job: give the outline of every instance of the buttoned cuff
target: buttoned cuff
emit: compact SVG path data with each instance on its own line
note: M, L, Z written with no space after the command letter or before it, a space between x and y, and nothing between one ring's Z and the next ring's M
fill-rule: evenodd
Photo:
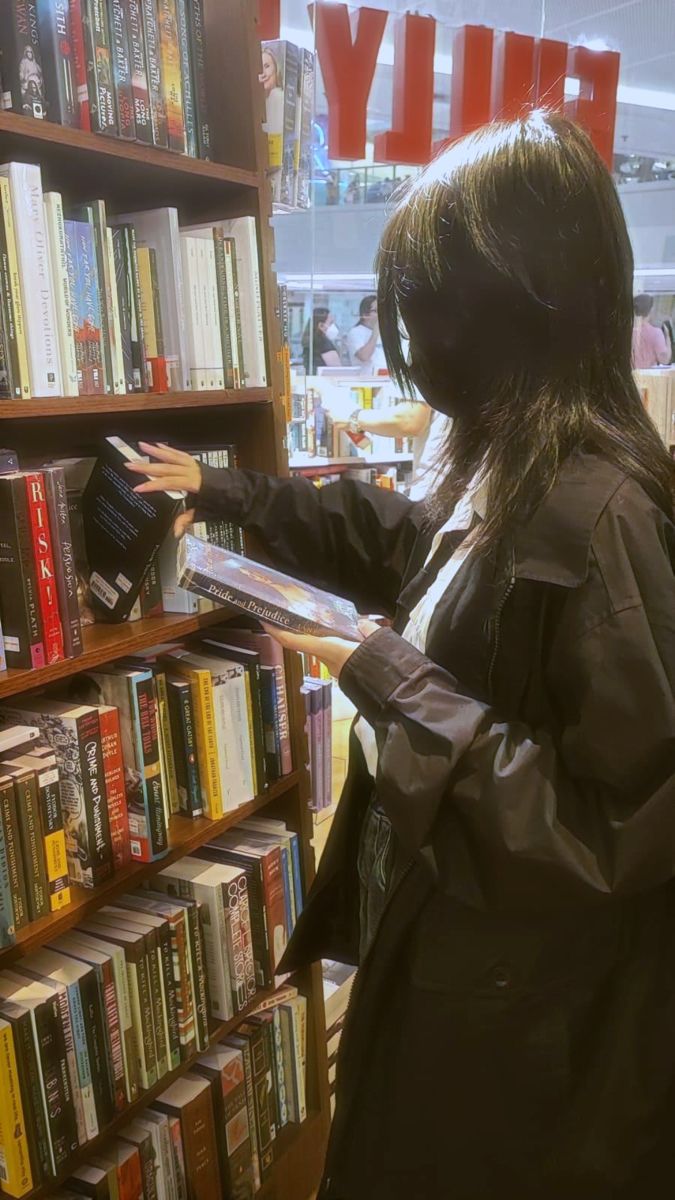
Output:
M390 628L383 628L370 636L356 648L340 673L339 686L369 723L374 724L397 688L420 670L429 666L429 660Z

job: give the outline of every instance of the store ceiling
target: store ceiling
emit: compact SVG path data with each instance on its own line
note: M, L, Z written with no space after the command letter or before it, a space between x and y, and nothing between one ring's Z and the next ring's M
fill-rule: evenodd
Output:
M622 56L621 83L626 86L675 93L675 5L672 0L536 0L428 0L420 5L408 0L366 0L369 6L395 12L414 10L431 14L444 23L454 26L467 22L514 30L535 35L544 34L571 42L585 42L618 50ZM306 30L309 26L306 0L281 0L283 26Z

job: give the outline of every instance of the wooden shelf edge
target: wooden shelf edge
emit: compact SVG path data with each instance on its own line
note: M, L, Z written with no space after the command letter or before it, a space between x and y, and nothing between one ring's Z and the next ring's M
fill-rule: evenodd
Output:
M166 856L149 863L134 862L95 888L89 889L72 886L72 903L59 912L53 913L30 924L20 931L14 944L0 950L0 969L5 967L72 928L87 915L113 900L122 893L133 890L172 864L244 820L293 788L299 780L299 772L292 772L270 786L268 790L247 803L215 820L204 818L192 819L181 816L172 817L170 823L170 847Z
M191 1068L205 1051L198 1051L168 1073L150 1089L144 1092L113 1119L98 1136L79 1148L56 1178L40 1185L27 1194L22 1200L40 1200L49 1196L62 1185L76 1167L102 1150L107 1142L166 1090L174 1081ZM209 1039L209 1048L236 1029L274 989L259 990L249 1005L229 1021L214 1024ZM274 1170L282 1160L282 1155L295 1139L305 1132L310 1122L315 1123L318 1114L310 1113L301 1125L287 1126L281 1136L280 1157L275 1161ZM266 1181L260 1194L262 1195L270 1181Z
M142 168L166 171L168 178L171 174L195 177L195 182L208 181L255 189L259 187L260 181L257 172L216 162L208 161L91 132L66 127L47 121L0 110L0 132L25 141L27 146L52 146L101 158L131 162Z
M242 388L213 391L156 393L135 393L124 395L102 395L52 398L48 397L26 400L0 399L0 420L42 419L63 416L93 416L110 414L181 409L211 408L269 403L272 399L272 388Z
M53 682L90 669L103 663L134 654L138 650L186 636L201 628L224 620L228 615L224 609L198 615L167 614L115 625L97 624L83 629L85 651L81 656L64 660L45 667L27 670L11 669L0 673L0 699L37 689Z

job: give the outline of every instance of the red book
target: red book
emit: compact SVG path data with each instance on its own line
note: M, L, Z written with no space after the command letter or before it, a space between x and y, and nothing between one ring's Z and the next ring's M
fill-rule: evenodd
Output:
M69 0L70 27L76 90L76 96L79 112L79 127L84 130L91 130L90 110L87 80L87 69L81 8L83 0Z
M143 1200L143 1182L140 1155L136 1147L119 1139L114 1142L110 1152L114 1156L117 1167L117 1176L119 1200Z
M52 664L65 659L63 635L58 600L50 526L49 513L45 493L43 475L38 472L25 474L25 479L38 587L38 592L42 621L46 664Z
M117 708L107 705L98 705L98 709L102 746L103 763L108 805L108 809L114 869L118 870L127 865L131 860L130 840L119 713Z

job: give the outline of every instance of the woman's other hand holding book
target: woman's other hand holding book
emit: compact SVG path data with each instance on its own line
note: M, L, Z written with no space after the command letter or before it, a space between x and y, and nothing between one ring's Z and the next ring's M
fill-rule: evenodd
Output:
M332 676L337 679L350 657L357 649L359 644L339 637L324 637L295 634L276 626L265 624L264 629L282 645L285 649L316 657L325 665ZM379 627L376 623L368 620L361 620L358 625L364 640L377 631Z

